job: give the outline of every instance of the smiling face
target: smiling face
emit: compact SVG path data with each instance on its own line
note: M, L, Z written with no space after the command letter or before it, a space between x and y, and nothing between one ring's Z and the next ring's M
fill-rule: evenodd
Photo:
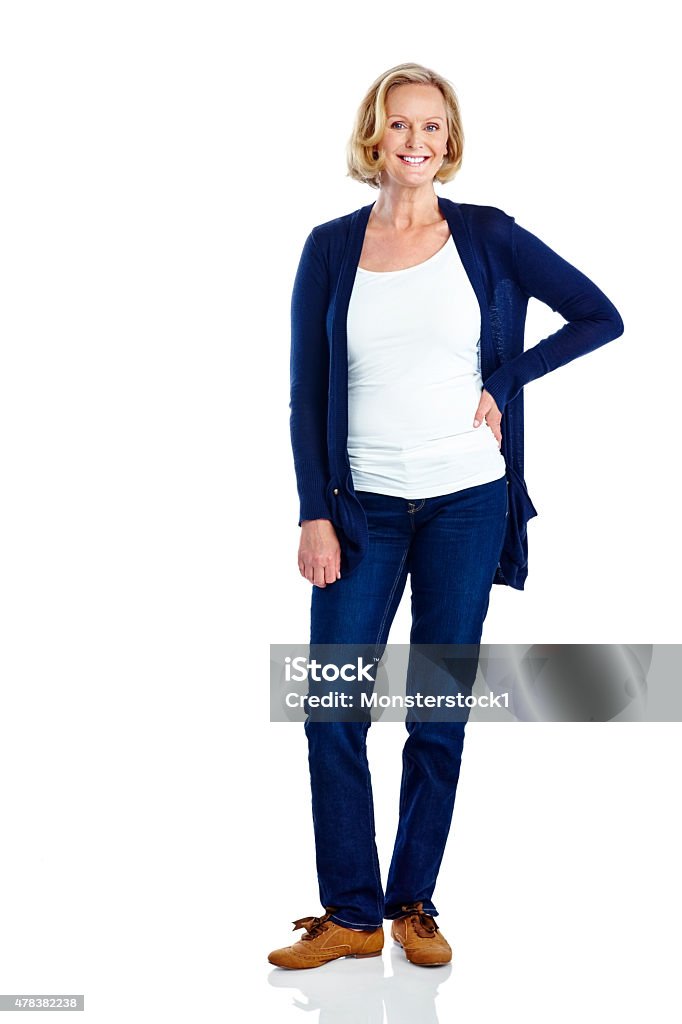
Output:
M420 185L431 183L440 168L447 151L448 135L446 108L442 94L436 86L410 83L393 86L386 96L387 126L378 148L385 158L382 180L387 176L400 185Z

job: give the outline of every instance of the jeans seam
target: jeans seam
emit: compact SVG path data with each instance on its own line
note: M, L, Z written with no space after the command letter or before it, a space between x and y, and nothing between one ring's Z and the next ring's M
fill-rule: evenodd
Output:
M407 556L409 549L409 544L405 549L399 566L391 588L380 625L375 647L375 654L380 644L383 631L390 607L392 599L399 581Z
M405 747L403 747L402 758L401 784L399 794L398 819L398 833L400 830L400 825L404 815L405 803L406 781L408 770L409 755L406 754ZM393 858L395 855L395 844L392 858L391 867L393 867ZM393 871L389 870L389 875L393 876ZM388 902L386 898L387 894L385 894L385 902Z
M370 813L370 818L373 824L372 851L372 862L376 885L377 894L381 892L381 901L377 900L377 910L381 915L383 912L384 892L380 872L380 866L378 860L378 853L376 845L376 829L374 824L373 803L373 799L371 791L371 783L370 774L368 768L367 779L367 797Z

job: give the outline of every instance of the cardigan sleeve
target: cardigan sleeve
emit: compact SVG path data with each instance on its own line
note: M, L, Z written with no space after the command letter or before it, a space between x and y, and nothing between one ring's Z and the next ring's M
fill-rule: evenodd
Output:
M555 332L496 369L484 383L484 387L494 398L500 410L517 395L524 385L591 351L620 336L624 330L623 322L617 309L602 291L584 274L569 263L533 234L513 221L512 226L512 253L516 282L526 296L537 298L559 313L568 322Z
M327 420L329 377L329 351L325 327L329 298L328 270L312 230L306 239L295 278L291 301L290 412L290 433L300 505L298 526L305 520L332 518L325 492L329 477L327 446Z

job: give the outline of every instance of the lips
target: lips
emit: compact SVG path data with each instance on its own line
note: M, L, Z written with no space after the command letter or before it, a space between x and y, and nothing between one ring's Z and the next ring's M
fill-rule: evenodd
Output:
M415 157L408 157L401 154L396 154L401 161L409 166L421 166L428 161L429 157L425 156Z

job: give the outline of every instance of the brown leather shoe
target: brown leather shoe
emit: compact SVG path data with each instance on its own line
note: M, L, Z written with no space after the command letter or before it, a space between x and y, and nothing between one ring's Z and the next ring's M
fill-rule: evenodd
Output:
M433 966L449 963L452 958L452 949L440 931L435 919L423 911L423 902L402 905L406 915L392 921L391 934L395 942L402 947L408 960L414 964L422 966Z
M328 919L336 908L325 907L325 916L298 919L293 922L294 930L303 927L307 933L292 945L275 950L269 954L268 961L277 966L289 969L302 969L318 967L333 960L346 957L362 958L380 956L383 948L384 940L383 927L360 931L344 927Z

